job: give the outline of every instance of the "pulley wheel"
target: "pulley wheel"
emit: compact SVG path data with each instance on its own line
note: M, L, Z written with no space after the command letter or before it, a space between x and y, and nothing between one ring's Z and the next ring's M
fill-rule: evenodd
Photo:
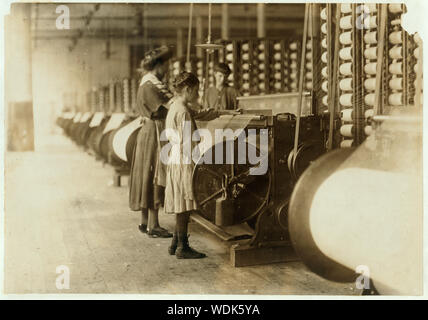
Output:
M256 152L256 156L260 156L259 150L251 144L245 143L246 149L246 155L239 157L237 141L229 141L213 145L204 152L195 166L193 174L193 188L195 199L200 207L202 216L208 220L214 223L215 219L216 201L217 199L226 195L227 198L233 200L234 206L234 211L233 224L239 224L250 220L258 215L268 202L271 185L271 175L268 169L261 175L251 175L249 172L250 168L256 168L258 164L250 164L248 156L250 152ZM215 153L216 149L221 148L220 144L223 145L223 160L218 159L216 164ZM226 162L226 148L233 148L233 162L231 156L227 164ZM267 169L268 167L268 157L266 153L264 160ZM237 162L241 158L241 165Z

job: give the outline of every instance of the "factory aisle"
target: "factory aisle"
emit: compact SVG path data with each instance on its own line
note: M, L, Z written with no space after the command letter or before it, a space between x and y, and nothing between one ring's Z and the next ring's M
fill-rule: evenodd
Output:
M112 169L95 160L61 135L50 136L46 146L34 153L7 153L5 160L5 278L4 289L6 294L20 293L122 293L169 294L342 294L351 295L356 293L352 284L338 284L327 281L308 271L301 262L241 268L234 268L229 265L229 246L194 223L190 225L191 245L208 255L207 259L182 261L166 254L170 239L152 239L138 232L139 215L130 211L127 204L128 196L126 185L120 188L112 186ZM56 289L57 266L67 266L70 271L70 289ZM160 218L163 226L173 229L173 217L162 214Z

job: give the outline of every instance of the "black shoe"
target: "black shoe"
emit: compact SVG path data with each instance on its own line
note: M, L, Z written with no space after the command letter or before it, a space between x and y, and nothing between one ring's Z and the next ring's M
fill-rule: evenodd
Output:
M143 224L139 224L141 225L138 225L138 229L143 233L147 233L147 225Z
M175 255L176 249L177 249L178 239L177 233L174 233L171 244L168 248L168 253L171 255Z
M159 227L157 228L156 228L148 230L147 234L152 238L169 238L173 237L172 233L168 232L169 231L163 228Z
M177 248L175 252L177 259L199 259L204 258L207 256L203 253L201 253L195 250L189 246L188 240L188 236L186 235L179 235L178 238L178 244Z

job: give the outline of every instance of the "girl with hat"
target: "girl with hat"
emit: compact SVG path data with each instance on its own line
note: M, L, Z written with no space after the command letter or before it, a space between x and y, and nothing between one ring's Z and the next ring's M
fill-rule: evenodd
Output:
M231 71L228 65L224 63L219 63L214 66L215 87L208 88L206 95L206 99L205 104L207 108L211 108L217 110L236 110L238 107L238 103L237 98L239 94L237 90L233 87L229 87L227 83L227 79L230 75Z
M164 194L166 171L166 167L160 160L160 152L161 148L160 133L164 130L168 104L172 95L162 81L168 70L168 66L167 62L171 58L172 54L168 47L164 46L147 53L140 65L146 72L142 78L137 93L137 110L141 119L142 126L138 134L131 165L130 182L129 204L131 211L142 211L142 219L139 228L141 232L146 233L151 237L156 237L165 238L172 237L172 234L165 229L160 227L158 217L158 208L164 204Z
M174 84L176 94L170 107L166 120L166 135L171 145L168 158L165 198L165 212L171 214L176 214L176 225L171 245L168 250L171 255L175 254L178 259L193 259L204 258L205 254L196 251L189 246L187 231L190 214L197 209L197 205L193 195L192 184L192 175L194 167L194 163L192 160L192 151L197 149L197 142L192 138L197 132L196 124L192 116L195 112L189 108L198 100L198 94L199 82L197 78L194 74L187 72L183 72L176 77Z

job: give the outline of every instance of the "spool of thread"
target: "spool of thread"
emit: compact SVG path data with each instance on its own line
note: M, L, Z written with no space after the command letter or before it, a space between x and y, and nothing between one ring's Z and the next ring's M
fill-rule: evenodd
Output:
M209 62L209 67L213 68L212 67L214 66L214 62L212 61Z
M328 95L325 95L324 97L323 95L322 102L324 106L328 106Z
M288 75L289 74L288 69L284 69L284 72L283 70L284 75Z
M376 89L376 79L374 78L369 78L364 81L364 88L367 90L371 90L371 91Z
M340 19L340 24L339 24L341 29L345 29L346 30L352 28L352 15L348 15L343 17Z
M275 89L280 90L281 88L281 83L275 83L274 86Z
M374 113L374 109L367 109L364 114L364 115L366 119L371 118L373 117Z
M280 72L276 72L275 74L274 72L274 79L277 80L281 80L281 73Z
M339 57L343 60L348 60L352 59L352 47L345 47L341 49L340 49L339 53Z
M179 68L180 66L180 62L179 61L175 61L173 64L174 69L175 68Z
M298 62L294 61L290 64L290 68L293 69L297 69L297 63Z
M198 76L202 76L203 74L203 70L199 69L198 68L197 73Z
M312 64L313 63L310 62L306 63L305 67L306 65L306 69L311 70L312 70Z
M323 8L320 13L320 15L321 19L326 20L327 18L327 13L326 8Z
M264 43L260 43L258 46L258 49L261 51L265 49L265 47Z
M327 52L324 52L321 57L321 61L325 63L327 63L328 59L327 54Z
M321 26L321 31L323 34L327 34L327 24L325 21Z
M366 136L370 136L371 135L373 130L372 131L372 126L365 126L364 128L364 132Z
M259 73L258 77L260 80L264 80L265 78L265 74L263 73Z
M248 82L244 82L242 85L242 88L246 90L249 90L250 86Z
M367 44L377 44L377 32L375 31L371 31L373 32L369 32L364 35L364 42Z
M341 148L349 148L353 146L353 139L347 139L342 141L341 140L340 147Z
M370 93L366 95L365 94L364 100L366 105L370 106L374 106L375 100L375 95L374 93Z
M352 75L352 63L344 63L339 66L339 72L343 75L347 76L348 75Z
M389 51L389 57L392 59L401 59L402 57L402 46L393 46Z
M401 77L396 77L398 78L394 78L390 79L389 83L389 87L393 90L402 90L403 88L402 84L403 82Z
M393 74L401 75L402 73L402 63L400 62L396 62L398 63L393 63L389 65L389 72Z
M203 66L203 65L202 61L198 61L197 64L197 68L202 68Z
M342 45L348 45L352 44L352 33L350 32L343 32L345 33L341 33L339 37L339 40Z
M234 54L230 53L226 55L226 60L231 62L232 60L233 62L233 55Z
M275 63L274 65L274 69L277 70L281 70L281 63Z
M228 64L228 65L231 70L232 72L234 68L234 65L231 63Z
M369 63L364 66L364 72L371 75L376 75L377 63L375 62L371 63Z
M354 125L350 124L345 124L340 127L340 134L345 137L353 137L355 129L354 130Z
M400 31L396 31L391 33L390 32L389 39L390 43L395 44L401 44L402 42L402 32Z
M292 89L297 89L297 81L296 83L295 81L291 83L290 86Z
M323 67L321 73L324 78L327 78L328 76L328 71L327 67Z
M341 80L340 79L339 85L340 89L344 91L349 91L353 89L352 82L352 78L345 78Z
M265 54L264 53L260 53L258 56L258 59L261 60L265 60Z
M402 5L400 4L389 4L388 7L389 12L396 14L401 13L403 12Z
M233 74L232 73L230 74L229 75L227 79L229 82L233 82Z
M321 87L324 92L328 93L328 81L323 81Z
M281 60L281 53L278 52L274 54L274 60L279 61Z
M259 69L261 70L265 70L265 64L264 63L260 63L258 66Z
M264 89L265 91L265 85L262 81L261 84L260 82L258 86L259 88L259 89L263 91Z
M341 12L344 13L350 13L352 12L352 8L351 4L341 4Z
M249 70L249 64L248 63L244 63L242 66L243 69L245 70Z
M414 65L413 69L416 74L420 73L419 72L418 70L419 68L419 62L418 62Z
M375 15L371 15L369 18L369 29L372 29L377 28L377 16Z
M399 106L403 104L402 99L402 93L394 93L390 95L389 94L388 100L389 104L393 106Z
M176 69L174 70L173 71L173 75L176 76L181 72L177 69Z
M306 74L306 78L309 79L313 79L313 75L312 72L307 72Z
M245 80L249 80L249 73L243 73L242 77L244 81Z
M341 117L342 121L352 122L353 120L353 109L345 109L341 111Z
M348 107L352 107L352 94L350 93L346 93L348 94L343 94L339 97L339 101L342 106Z
M312 51L311 53L310 51L306 53L306 59L310 60L312 57Z
M229 51L233 51L233 43L230 43L226 45L226 50Z
M292 50L297 50L298 44L297 46L297 42L292 42L291 44L290 42L289 48Z
M311 40L309 40L306 45L306 48L309 50L313 49L312 48L312 44Z
M293 72L290 74L290 78L294 80L298 79L297 78L297 72Z
M324 37L321 42L321 44L323 48L327 48L327 39Z
M249 54L248 53L244 53L242 56L242 60L246 61L249 60Z
M415 58L418 59L419 59L420 53L420 49L418 46L413 52Z
M306 83L306 89L311 90L312 88L312 83L313 82L309 81L307 82Z
M278 50L277 51L281 50L281 43L275 43L274 46L274 50Z
M247 43L243 43L241 48L242 48L243 51L248 51L249 49L249 44Z
M364 57L367 59L377 59L377 47L371 47L364 50Z
M294 52L290 54L290 59L295 60L297 59L297 53Z

